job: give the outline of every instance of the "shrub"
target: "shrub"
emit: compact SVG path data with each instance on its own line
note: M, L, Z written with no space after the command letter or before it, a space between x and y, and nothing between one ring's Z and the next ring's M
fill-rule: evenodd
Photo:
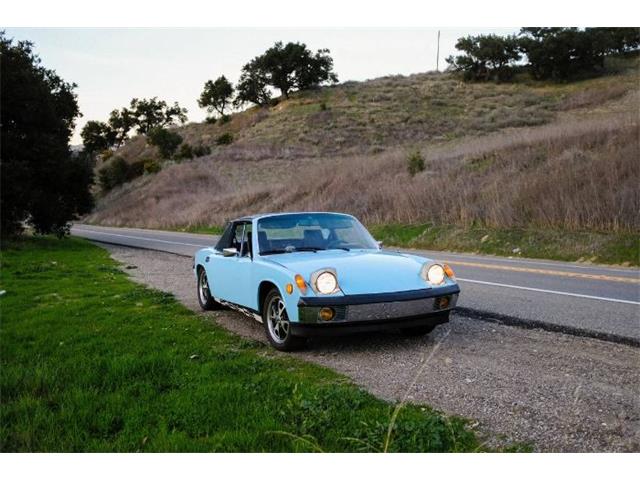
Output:
M207 117L205 120L206 123L209 124L215 124L217 121L218 120L214 117Z
M176 158L181 159L192 159L194 156L193 148L188 144L183 142L176 156Z
M144 172L148 174L152 174L157 173L161 170L161 165L157 160L153 159L147 159L143 161L144 168Z
M155 127L147 133L149 143L157 147L162 158L169 158L173 155L183 139L177 132L171 131L161 127Z
M207 145L203 145L201 144L192 148L194 157L199 157L203 156L208 155L211 153L211 148Z
M219 119L219 123L221 124L225 124L231 121L231 117L232 116L224 114L226 115L222 115Z
M129 167L126 161L120 157L115 157L114 159L104 165L98 172L98 181L103 191L108 191L126 182L128 178Z
M105 164L98 172L98 179L101 189L106 192L122 184L132 180L142 175L146 170L146 160L141 160L135 161L129 164L121 157L114 157L111 161Z
M424 158L419 150L416 150L408 155L407 160L407 166L409 174L413 177L418 173L424 171L426 167L425 166L425 162Z
M128 181L133 180L133 179L143 175L145 171L145 160L138 160L129 164L126 179Z
M320 110L320 111L324 111L328 110L328 108L326 102L322 101L319 106Z
M216 144L219 145L228 145L232 143L233 141L233 135L230 133L225 133L221 135L216 139Z

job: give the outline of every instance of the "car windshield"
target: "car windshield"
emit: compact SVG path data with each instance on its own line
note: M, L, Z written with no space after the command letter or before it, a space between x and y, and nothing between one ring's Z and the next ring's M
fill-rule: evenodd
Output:
M259 250L261 255L293 252L298 251L314 251L336 249L348 250L355 249L378 249L377 244L366 229L354 218L346 215L325 213L291 214L272 216L258 220L258 236Z

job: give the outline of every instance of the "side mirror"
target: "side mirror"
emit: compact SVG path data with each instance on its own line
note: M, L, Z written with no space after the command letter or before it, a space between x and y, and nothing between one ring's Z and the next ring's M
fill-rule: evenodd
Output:
M223 256L226 257L238 256L238 251L236 248L232 247L230 248L224 248L223 251Z
M376 241L377 244L379 248L382 248L383 246L383 241Z

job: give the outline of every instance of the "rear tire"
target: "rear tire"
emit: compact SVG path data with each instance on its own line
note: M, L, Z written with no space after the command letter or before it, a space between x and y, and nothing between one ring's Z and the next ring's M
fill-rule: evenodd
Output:
M262 306L262 314L263 324L267 338L272 346L278 350L283 351L292 351L301 349L306 343L306 339L301 337L297 337L291 334L291 326L282 297L278 289L274 288L267 294Z
M209 310L218 310L222 309L222 305L215 300L212 295L209 287L209 283L207 278L205 269L203 267L199 267L197 271L198 272L197 287L197 295L199 303L202 309L206 311Z

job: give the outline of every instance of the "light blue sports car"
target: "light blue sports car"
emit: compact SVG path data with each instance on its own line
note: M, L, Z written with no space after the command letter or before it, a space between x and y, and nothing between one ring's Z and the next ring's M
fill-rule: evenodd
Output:
M338 213L297 213L265 214L240 218L229 223L215 247L201 249L196 254L194 262L198 300L204 310L232 307L263 323L268 340L276 349L287 351L303 347L306 337L397 328L409 335L423 335L432 331L437 325L448 321L451 309L455 307L460 290L449 267L420 256L383 250L359 221L352 216Z

